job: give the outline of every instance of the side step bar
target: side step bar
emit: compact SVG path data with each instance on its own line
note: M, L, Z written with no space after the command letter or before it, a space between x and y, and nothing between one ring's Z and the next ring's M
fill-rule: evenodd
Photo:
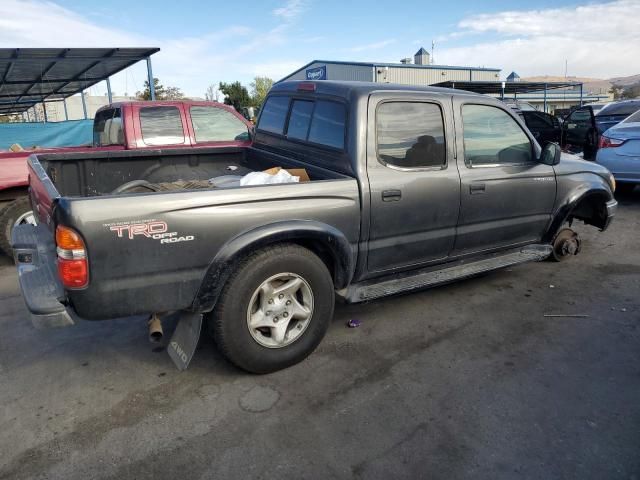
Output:
M464 263L458 262L452 265L438 268L415 270L350 285L347 289L340 292L347 303L356 303L405 292L432 287L487 272L526 262L545 260L552 252L552 245L532 245L504 254L496 255Z

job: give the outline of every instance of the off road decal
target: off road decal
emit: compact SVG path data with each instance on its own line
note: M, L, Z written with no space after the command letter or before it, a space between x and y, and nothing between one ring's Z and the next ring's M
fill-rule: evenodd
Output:
M195 235L187 235L179 234L177 231L169 232L169 228L166 222L155 220L137 220L135 221L122 221L108 224L104 224L104 227L109 228L110 231L115 232L118 238L125 238L132 240L139 238L149 238L154 240L158 240L161 244L168 244L195 240Z

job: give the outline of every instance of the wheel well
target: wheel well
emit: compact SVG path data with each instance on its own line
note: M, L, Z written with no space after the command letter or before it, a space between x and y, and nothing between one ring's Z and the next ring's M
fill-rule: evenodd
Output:
M605 228L607 216L606 208L607 196L601 193L595 193L586 196L579 200L577 204L573 208L568 215L567 220L571 221L574 219L582 220L586 224L592 225L601 229Z
M334 284L336 283L336 279L339 279L338 265L333 253L328 247L318 240L310 239L295 239L290 243L295 243L311 251L321 259L331 274Z
M256 248L264 248L284 243L295 244L307 249L317 255L327 267L336 289L340 289L346 287L350 279L349 263L351 259L346 257L347 252L341 252L340 247L333 248L321 240L303 236L298 237L294 236L288 238L278 237L264 239L258 243L251 243L224 262L210 265L191 308L197 311L210 311L215 305L223 286L238 264ZM330 242L339 242L329 237L325 237Z

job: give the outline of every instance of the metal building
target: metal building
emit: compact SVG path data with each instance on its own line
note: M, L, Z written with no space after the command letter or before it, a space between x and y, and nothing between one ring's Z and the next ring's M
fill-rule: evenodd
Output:
M408 58L402 59L400 63L376 63L321 60L314 60L280 80L346 80L388 83L397 83L409 85L430 85L446 81L495 81L500 79L500 69L494 68L452 66L430 64L430 54L422 47L414 56L414 63Z

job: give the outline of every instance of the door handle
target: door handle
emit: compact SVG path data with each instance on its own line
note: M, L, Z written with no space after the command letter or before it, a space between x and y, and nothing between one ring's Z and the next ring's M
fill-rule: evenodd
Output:
M486 189L486 185L483 183L471 183L469 189L470 187L470 194L479 194L484 193Z
M401 190L384 190L386 191L382 191L382 200L386 202L393 201L399 201L401 198Z

